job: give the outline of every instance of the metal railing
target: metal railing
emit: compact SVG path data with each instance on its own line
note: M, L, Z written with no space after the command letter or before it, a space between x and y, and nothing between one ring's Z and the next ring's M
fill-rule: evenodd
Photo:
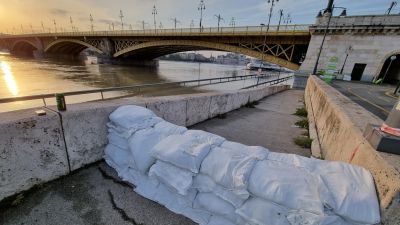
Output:
M211 78L205 79L190 80L175 82L168 82L147 84L143 84L127 86L106 88L98 89L85 90L81 91L67 92L61 93L65 96L74 96L88 94L94 94L98 93L100 98L97 100L105 100L104 93L108 92L117 91L125 91L132 90L136 91L136 95L142 91L147 88L165 86L171 85L182 86L196 87L200 86L216 84L245 80L257 78L261 79L271 77L271 75L263 74L261 75L249 75L226 77ZM44 106L47 106L46 99L55 98L55 92L50 94L46 94L25 96L5 98L0 98L0 104L16 102L20 101L41 100L43 101ZM132 95L122 95L118 97L120 98ZM192 84L192 86L189 85Z
M257 84L249 86L242 88L243 89L248 89L256 87L263 85L269 84L270 86L285 82L293 78L294 77L292 74L291 76L287 76L282 78L277 78L279 79L272 80L261 82L257 82Z
M48 32L36 31L22 33L4 34L0 34L0 38L27 37L60 37L64 36L66 37L83 36L87 37L94 36L108 37L109 36L161 36L206 35L245 35L249 34L250 35L265 34L267 29L266 26L241 26L239 27L222 27L194 28L163 29L127 30L103 31L85 31L81 32L77 31L59 32ZM285 25L277 26L275 25L269 26L268 34L278 33L283 35L286 34L300 33L309 32L309 27L312 25L306 24L304 25Z

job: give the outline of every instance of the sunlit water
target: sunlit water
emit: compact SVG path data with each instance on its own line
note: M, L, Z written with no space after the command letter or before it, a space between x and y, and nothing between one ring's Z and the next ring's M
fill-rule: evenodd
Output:
M247 75L253 74L255 72L246 70L244 66L224 65L219 64L160 61L158 67L140 67L109 65L90 64L83 61L73 61L45 59L18 58L10 55L0 54L0 99L3 98L32 95L57 93L86 90L110 87L115 87L131 85L189 80ZM215 91L235 90L257 83L256 79L251 80L241 81L228 83L193 87L173 86L142 89L139 95L149 96L160 95L169 95ZM42 99L41 100L28 101L0 104L0 112L8 111L25 108L29 108L43 105ZM89 95L71 96L66 98L67 103L73 103L99 99L101 94L87 94ZM104 98L109 98L118 97L122 95L137 95L137 91L125 92L108 92L104 94ZM46 99L47 104L55 104L54 99Z

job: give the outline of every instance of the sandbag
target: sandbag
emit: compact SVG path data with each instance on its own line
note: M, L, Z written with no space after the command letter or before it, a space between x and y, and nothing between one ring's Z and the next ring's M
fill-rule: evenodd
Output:
M225 218L233 223L236 223L243 224L243 222L240 217L240 216L235 213L235 208L231 204L227 202L215 195L211 193L198 193L194 201L193 206L196 209L203 209L209 212L214 215L218 215Z
M212 178L206 175L202 174L198 174L193 178L193 182L192 187L199 190L201 192L209 192L213 193L222 199L228 202L234 206L236 208L240 207L244 202L246 200L249 198L249 192L245 191L244 190L241 194L239 191L233 192L215 183Z
M260 151L252 151L248 148L232 149L223 148L219 147L214 147L205 158L202 163L200 172L209 176L217 183L226 188L233 191L246 191L248 178L253 167L257 160L261 160L265 158L267 154Z
M319 214L323 214L324 208L323 204L319 196L319 184L316 178L311 174L302 168L298 168L276 161L264 160L256 163L249 179L248 191L253 195L276 203L292 209L302 210Z
M126 105L120 107L114 111L109 115L109 119L116 125L125 129L134 129L145 124L151 123L152 118L157 116L151 111L143 107L132 105Z
M185 132L185 135L196 137L200 142L207 143L212 146L214 147L216 146L220 146L225 140L225 138L219 136L211 133L200 130L187 130L189 131Z
M112 144L108 144L105 149L105 153L104 157L107 163L112 167L117 170L118 173L122 173L121 172L129 167L135 168L136 167L132 156L130 152L126 150L120 148Z
M129 148L133 156L138 169L140 171L143 173L146 173L150 167L154 164L157 159L153 157L153 147L159 143L160 141L169 136L175 134L179 134L185 131L185 129L178 129L175 125L171 125L167 122L161 122L156 124L154 128L150 128L144 129L138 131L128 139Z
M208 153L210 151L211 145L198 137L190 134L192 133L185 132L183 135L173 135L169 136L158 143L153 149L153 156L158 159L172 164L179 167L190 171L194 173L198 173L201 164L204 158Z
M182 195L186 195L189 189L192 185L193 178L193 174L189 171L179 168L163 161L157 160L157 162L151 167L149 172L149 176L155 178L165 185L178 193Z
M238 225L235 223L231 222L233 221L228 220L223 217L219 216L212 216L210 219L209 223L206 225ZM239 225L244 225L242 224L238 224Z
M122 137L113 129L109 129L109 132L107 136L108 140L108 142L117 146L122 149L128 149L128 141L127 139Z

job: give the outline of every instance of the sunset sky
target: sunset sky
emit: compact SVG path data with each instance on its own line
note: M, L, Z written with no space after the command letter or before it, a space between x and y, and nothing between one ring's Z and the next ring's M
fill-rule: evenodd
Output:
M174 27L171 18L176 17L181 23L177 27L189 27L192 19L197 28L199 21L199 13L197 9L199 0L128 0L12 0L0 0L0 32L21 32L21 26L25 31L31 29L30 24L36 30L41 30L41 20L47 29L54 29L53 19L56 21L58 29L62 28L71 31L70 15L74 24L81 30L90 30L89 14L93 14L95 30L104 30L109 29L109 24L114 23L116 28L120 28L119 11L123 9L124 22L127 26L131 25L135 29L141 29L140 21L145 20L149 29L153 26L152 8L155 3L158 10L157 25L162 22L164 28ZM232 17L236 18L236 26L255 25L267 22L267 5L266 0L205 0L206 8L204 15L204 27L216 26L217 21L214 15L219 13L226 20L221 26L228 26ZM277 23L279 9L283 9L285 14L290 13L293 22L298 24L313 23L318 10L325 8L328 0L281 0L275 5L272 23ZM348 7L348 15L365 14L384 14L392 0L336 0L334 5ZM392 11L399 14L400 4Z

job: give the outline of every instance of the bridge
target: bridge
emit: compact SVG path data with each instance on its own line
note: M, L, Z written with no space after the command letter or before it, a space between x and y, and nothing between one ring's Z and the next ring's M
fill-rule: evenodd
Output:
M173 29L139 30L102 31L80 32L38 33L9 35L5 34L0 35L0 47L4 48L15 54L32 54L44 56L75 56L87 48L97 53L101 61L115 63L130 62L134 61L139 62L149 61L161 56L178 52L198 50L212 50L234 52L257 58L294 70L299 69L301 62L304 58L311 38L308 25L284 25L280 26L260 26L205 28L201 29L197 28Z

